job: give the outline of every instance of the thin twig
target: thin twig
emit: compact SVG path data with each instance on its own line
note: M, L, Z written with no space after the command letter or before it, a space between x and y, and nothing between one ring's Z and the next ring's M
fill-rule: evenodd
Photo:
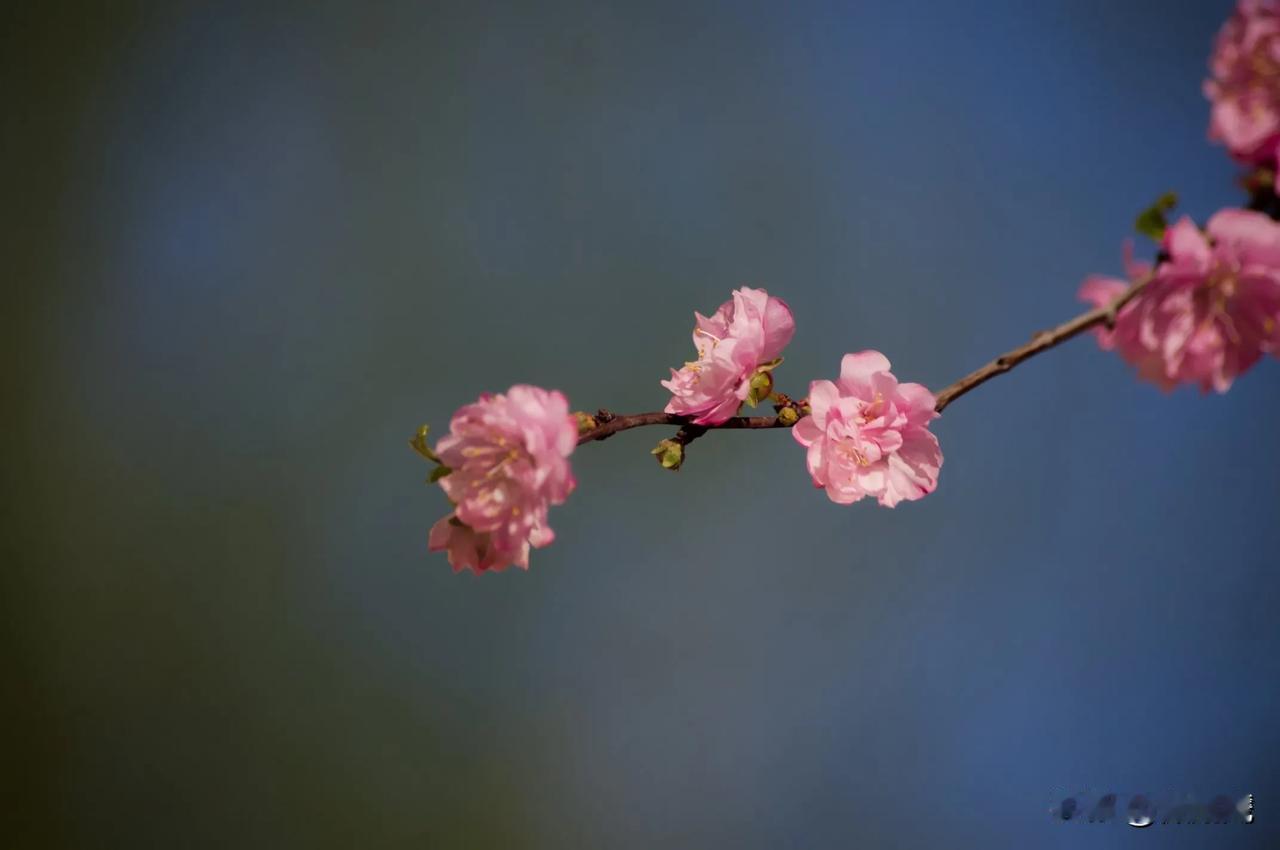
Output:
M791 427L780 422L776 416L742 417L735 417L717 425L693 426L691 417L658 412L637 414L617 415L580 435L578 439L579 445L589 442L606 439L616 433L634 428L652 425L665 425L688 426L705 430L710 429L754 429Z
M1010 370L1027 359L1074 337L1093 327L1102 324L1112 327L1119 311L1149 284L1153 276L1149 274L1134 283L1110 304L1087 312L1054 328L1038 332L1028 343L1003 354L936 393L935 410L940 413L953 401L994 377Z

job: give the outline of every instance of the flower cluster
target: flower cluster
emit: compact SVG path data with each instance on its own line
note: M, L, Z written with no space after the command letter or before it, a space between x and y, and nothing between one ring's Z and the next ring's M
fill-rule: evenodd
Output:
M1186 383L1222 393L1265 355L1280 356L1280 225L1264 211L1279 213L1277 154L1280 150L1280 3L1275 0L1239 0L1236 11L1219 32L1210 62L1212 76L1203 87L1211 102L1210 137L1225 144L1232 157L1256 170L1245 182L1252 192L1249 209L1223 209L1211 217L1203 231L1187 216L1168 227L1162 218L1169 196L1139 218L1139 229L1160 239L1160 251L1154 266L1127 261L1128 281L1098 276L1087 278L1078 292L1081 299L1100 308L1112 304L1138 280L1146 283L1117 313L1110 328L1095 331L1101 348L1113 350L1137 369L1139 377L1167 390Z
M1134 279L1152 276L1142 293L1119 310L1112 330L1097 330L1101 347L1115 350L1138 370L1139 376L1168 390L1182 383L1198 384L1203 391L1225 392L1236 378L1266 354L1280 355L1280 225L1258 212L1229 209L1214 214L1203 233L1185 216L1165 232L1162 243L1163 261L1154 268L1130 262L1129 275ZM1130 286L1125 281L1093 276L1080 289L1081 299L1098 306L1108 305Z
M654 452L663 468L679 469L686 443L706 428L724 425L738 415L743 405L773 400L779 427L793 427L795 439L807 448L809 475L834 503L848 504L870 496L886 507L921 498L935 489L942 458L937 439L927 429L934 417L935 396L919 384L897 382L884 355L871 350L845 356L839 381L814 381L807 400L796 401L773 391L772 374L796 327L787 303L761 289L740 288L709 318L697 313L693 340L699 356L661 384L672 393L665 410L684 425L674 439L663 440ZM438 482L455 508L431 528L428 544L431 551L445 551L455 572L468 568L478 573L513 566L527 568L530 548L544 547L554 539L546 518L549 506L563 503L576 485L567 459L580 438L601 427L601 420L582 412L572 412L562 393L517 384L505 394L485 395L455 412L448 433L433 449L426 443L426 426L410 444L436 465L430 480Z
M1078 296L1096 309L1002 356L935 395L920 383L899 383L883 353L869 350L844 355L838 380L813 380L806 398L795 399L775 391L773 374L796 330L788 304L759 288L740 287L709 317L696 312L693 341L697 356L660 383L671 393L663 412L622 417L571 411L563 394L521 384L463 407L453 415L449 434L432 450L424 426L410 444L436 465L429 480L439 483L454 509L430 529L429 549L446 552L455 572L528 568L529 551L552 542L547 509L565 501L576 485L568 460L578 442L603 439L625 428L656 424L680 426L674 437L660 441L652 452L664 469L680 470L688 443L712 428L788 428L805 451L808 474L833 503L848 504L870 497L886 508L922 498L936 490L944 455L929 425L947 403L978 384L1090 326L1102 348L1115 351L1144 378L1167 390L1186 383L1222 393L1265 355L1280 355L1280 60L1280 0L1242 0L1217 37L1205 93L1212 103L1210 134L1249 168L1250 209L1223 209L1202 230L1186 216L1170 226L1165 217L1177 198L1168 192L1137 219L1138 230L1160 241L1155 263L1139 263L1126 251L1127 280L1096 276L1085 279ZM753 407L771 401L777 417L741 417L744 404Z

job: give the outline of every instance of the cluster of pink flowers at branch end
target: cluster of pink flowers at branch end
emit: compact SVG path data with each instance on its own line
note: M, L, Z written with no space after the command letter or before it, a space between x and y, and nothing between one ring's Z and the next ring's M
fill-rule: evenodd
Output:
M1168 391L1183 383L1224 394L1235 380L1266 355L1280 356L1280 225L1262 209L1275 214L1280 207L1277 156L1280 151L1280 3L1275 0L1240 0L1235 12L1218 33L1210 63L1212 77L1203 86L1211 105L1209 137L1224 144L1234 158L1254 170L1245 182L1252 192L1249 210L1229 208L1212 215L1203 231L1187 216L1166 228L1162 211L1150 210L1139 219L1140 230L1160 238L1160 253L1154 266L1126 259L1128 281L1093 275L1079 289L1079 298L1098 307L1108 307L1137 281L1147 282L1119 311L1111 327L1094 329L1101 348L1115 351L1138 370L1138 376Z
M1137 219L1138 230L1161 241L1155 264L1137 263L1126 250L1127 280L1095 276L1084 281L1078 297L1098 308L1082 326L1092 326L1101 348L1116 351L1142 378L1168 390L1185 383L1221 393L1264 356L1280 354L1280 80L1280 0L1243 0L1218 34L1204 91L1212 104L1209 134L1249 169L1250 209L1223 209L1202 230L1186 216L1169 226L1164 214L1177 200L1170 192ZM921 498L936 490L944 455L928 425L938 416L936 396L920 384L898 382L885 355L871 350L844 355L839 379L812 381L807 399L794 400L773 390L773 374L796 330L788 304L759 288L741 287L709 317L696 312L693 341L697 356L660 383L672 394L664 409L672 418L641 413L638 424L679 423L680 431L653 451L665 468L680 469L685 445L710 427L791 427L794 439L805 448L808 475L833 503L848 504L870 497L886 508ZM429 549L446 552L454 569L480 572L528 566L529 551L552 542L547 509L566 500L576 485L567 459L579 440L603 439L615 432L585 413L572 414L564 394L519 384L505 394L487 395L455 412L447 434L434 451L425 444L425 425L411 444L437 466L429 480L439 482L454 508L430 529ZM733 421L745 405L753 406L773 401L777 419Z
M439 441L435 452L447 473L438 481L456 509L436 523L430 531L428 544L431 551L446 551L455 572L469 567L478 572L503 569L511 565L527 569L530 546L537 548L550 544L555 536L547 521L548 506L564 503L576 484L567 458L576 446L578 427L564 394L526 385L514 385L506 394L482 395L478 401L460 408L451 419L450 433Z
M1185 216L1166 231L1162 243L1165 259L1154 268L1130 261L1128 273L1133 279L1154 275L1142 293L1119 311L1113 329L1099 328L1096 333L1102 348L1116 351L1137 369L1140 377L1168 390L1182 383L1197 384L1204 391L1226 392L1234 380L1266 354L1280 354L1280 224L1257 212L1227 208L1214 215L1203 233ZM1127 289L1129 282L1097 276L1087 279L1079 292L1082 299L1097 306L1106 306Z
M1216 40L1210 64L1212 76L1204 85L1205 95L1212 101L1210 138L1223 143L1237 160L1248 164L1274 167L1280 142L1280 3L1275 0L1240 0L1235 13L1224 25Z

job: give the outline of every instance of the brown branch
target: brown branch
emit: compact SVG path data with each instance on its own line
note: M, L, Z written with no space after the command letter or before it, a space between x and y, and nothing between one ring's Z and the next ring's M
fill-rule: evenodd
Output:
M1091 310L1053 328L1036 333L1029 342L1005 353L936 393L936 410L940 413L953 401L994 377L1004 373L1037 354L1060 344L1100 324L1113 327L1117 313L1150 283L1152 276L1148 275L1135 282L1109 305ZM686 444L709 430L720 429L753 429L790 428L792 424L785 423L776 416L735 417L717 425L694 425L690 417L658 412L623 415L616 415L602 409L596 415L597 426L580 434L578 444L606 439L616 433L634 428L655 425L669 425L680 426L681 445Z
M616 433L634 428L652 425L680 425L682 430L689 429L688 442L700 435L703 431L711 429L747 429L788 428L776 416L734 417L721 424L704 426L694 425L691 417L657 412L624 415L608 414L604 419L598 413L596 419L601 424L579 435L578 444L606 439Z
M1010 370L1028 358L1068 340L1101 323L1113 328L1117 313L1150 283L1153 275L1147 275L1134 283L1109 305L1096 308L1056 327L1036 333L1028 343L1005 353L936 393L935 410L940 413L953 401L994 377Z

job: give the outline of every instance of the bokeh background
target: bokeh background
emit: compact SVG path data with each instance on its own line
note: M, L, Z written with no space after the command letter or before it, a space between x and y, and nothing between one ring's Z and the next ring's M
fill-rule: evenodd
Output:
M1264 361L1223 397L1159 393L1083 338L957 401L935 425L947 457L938 493L895 510L831 504L808 483L802 452L785 433L714 434L696 443L680 474L661 472L646 451L665 433L646 428L575 453L578 493L551 515L559 539L524 573L454 576L425 535L447 504L405 441L423 421L442 431L457 405L520 381L563 389L577 407L640 411L664 404L658 380L689 356L692 310L712 311L735 285L763 285L790 301L800 328L778 377L785 391L835 373L846 350L883 349L902 378L938 387L1078 309L1073 292L1087 272L1117 272L1134 213L1170 187L1197 218L1239 200L1234 167L1207 141L1202 79L1212 38L1230 2L525 3L36 5L7 12L2 34L4 208L4 427L5 847L1280 847L1279 362ZM1127 828L1052 824L1047 811L1060 788L1258 794L1255 826Z

